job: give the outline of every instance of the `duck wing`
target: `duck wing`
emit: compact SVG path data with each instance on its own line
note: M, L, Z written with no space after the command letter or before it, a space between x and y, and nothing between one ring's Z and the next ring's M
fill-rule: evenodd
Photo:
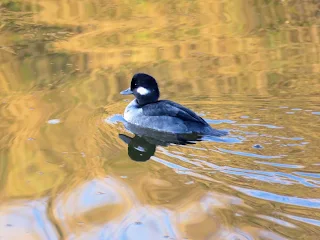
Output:
M177 103L167 100L161 100L157 102L145 105L142 107L143 113L146 116L166 116L175 117L185 121L189 121L198 123L206 125L208 125L208 123L203 119L195 113L187 108Z

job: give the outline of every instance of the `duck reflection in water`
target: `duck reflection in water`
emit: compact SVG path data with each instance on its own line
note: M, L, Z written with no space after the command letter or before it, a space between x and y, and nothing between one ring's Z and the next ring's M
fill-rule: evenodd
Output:
M125 122L124 124L127 130L135 134L134 138L124 134L119 134L119 138L127 144L128 144L128 154L131 159L135 161L144 162L150 159L155 153L157 146L168 146L172 144L181 145L194 144L198 141L202 140L200 135L196 134L175 134L165 133L144 128Z

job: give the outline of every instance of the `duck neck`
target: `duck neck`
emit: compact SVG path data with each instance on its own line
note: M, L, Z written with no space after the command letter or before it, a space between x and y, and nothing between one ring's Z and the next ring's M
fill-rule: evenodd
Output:
M136 102L139 106L143 106L148 104L157 102L158 100L158 98L146 97L148 96L141 98L136 98Z

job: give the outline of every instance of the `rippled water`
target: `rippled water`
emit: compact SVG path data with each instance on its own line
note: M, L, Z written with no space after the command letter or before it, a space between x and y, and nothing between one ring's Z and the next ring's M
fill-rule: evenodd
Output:
M152 1L62 0L56 1L2 0L0 6L0 239L251 239L320 239L320 162L319 137L320 6L318 1L262 1L233 0L209 1ZM206 139L195 144L163 146L146 142L125 129L120 117L131 98L119 95L120 91L128 87L132 74L139 71L146 72L158 79L162 96L178 102L194 110L217 129L227 129L230 133L227 137ZM143 149L149 154L143 161L131 152Z

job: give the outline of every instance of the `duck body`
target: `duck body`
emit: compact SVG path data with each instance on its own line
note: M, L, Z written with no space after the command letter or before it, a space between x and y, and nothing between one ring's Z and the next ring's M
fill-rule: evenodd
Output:
M163 132L178 134L192 134L220 136L226 135L225 131L213 129L205 120L189 109L175 102L167 100L158 100L159 96L159 92L157 84L154 78L146 74L139 73L134 75L131 84L131 88L122 92L122 94L134 94L136 98L128 104L124 112L124 119L128 122L137 126Z

